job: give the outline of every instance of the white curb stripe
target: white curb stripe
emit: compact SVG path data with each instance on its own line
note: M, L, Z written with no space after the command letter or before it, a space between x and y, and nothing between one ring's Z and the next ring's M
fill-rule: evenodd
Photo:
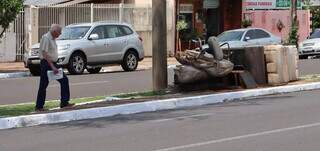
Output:
M54 113L31 115L15 117L0 118L0 129L6 129L20 127L32 126L44 124L49 124L65 122L77 120L91 119L104 117L108 117L116 115L123 115L146 112L165 110L206 105L211 104L220 103L226 101L230 101L236 99L244 99L244 98L268 95L293 92L311 90L320 89L320 82L315 83L295 85L275 87L241 91L207 95L191 97L181 98L176 98L164 100L160 100L138 103L126 104L114 106L86 109Z
M30 73L28 72L18 72L16 73L0 73L0 79L7 78L18 78L23 77L30 76Z

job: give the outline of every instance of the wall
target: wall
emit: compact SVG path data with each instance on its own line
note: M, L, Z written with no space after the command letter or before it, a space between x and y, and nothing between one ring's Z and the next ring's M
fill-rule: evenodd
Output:
M175 5L175 0L167 0L167 25L167 53L169 56L173 56L174 54L174 47L175 25L175 15L174 11ZM152 56L152 27L149 27L144 30L142 29L137 29L138 34L142 37L143 41L144 48L145 52L145 56ZM135 2L134 2L137 7L142 6L152 6L152 0L135 0ZM135 16L139 19L145 19L138 16Z
M287 40L288 36L289 36L290 26L290 10L258 10L254 11L249 11L245 12L246 16L250 16L249 17L253 22L252 27L258 27L266 29L276 35L282 38L282 40ZM298 10L299 30L299 40L300 42L306 39L309 35L311 31L310 26L311 23L309 17L310 19L310 12L307 10ZM281 21L283 23L284 27L280 32L277 27L277 23Z
M0 62L14 62L16 59L16 37L15 33L11 32L7 32L5 36L1 39L0 40Z
M143 5L146 4L151 5L152 4L152 0L135 0L135 2L134 3L138 5L142 5L141 4Z

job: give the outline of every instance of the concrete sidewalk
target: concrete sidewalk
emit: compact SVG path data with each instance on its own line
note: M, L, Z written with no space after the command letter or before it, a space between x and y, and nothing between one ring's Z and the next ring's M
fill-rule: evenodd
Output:
M13 77L15 78L22 77L30 75L28 69L24 67L24 63L22 62L11 62L7 63L0 63L0 78L9 78ZM152 68L152 57L146 57L145 59L140 62L139 63L137 70L141 70L150 69ZM123 71L123 70L120 65L111 65L109 66L103 67L102 72L106 72ZM179 64L175 58L173 57L169 57L168 60L168 66L173 65L177 65Z
M20 72L24 72L28 71L28 69L24 67L24 63L22 62L9 62L7 63L0 63L0 73L7 73Z

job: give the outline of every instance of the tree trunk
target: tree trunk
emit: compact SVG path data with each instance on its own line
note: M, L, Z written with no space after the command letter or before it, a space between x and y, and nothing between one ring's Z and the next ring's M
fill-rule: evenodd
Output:
M0 40L2 38L6 30L7 29L3 29L1 26L0 29Z
M291 24L293 27L293 24L297 23L297 0L291 0Z

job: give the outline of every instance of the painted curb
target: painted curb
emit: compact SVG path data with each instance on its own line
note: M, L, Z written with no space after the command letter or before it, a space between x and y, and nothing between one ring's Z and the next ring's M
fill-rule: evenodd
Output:
M0 79L9 78L17 78L26 77L32 75L28 72L18 72L14 73L0 73Z
M303 91L320 89L320 82L315 83L284 86L275 87L241 91L215 94L199 96L180 98L176 98L164 100L158 100L146 102L138 103L127 104L115 106L86 109L53 113L32 115L13 117L4 118L0 118L0 129L6 129L39 125L46 124L51 124L79 120L91 119L105 117L110 117L116 115L124 115L131 114L164 110L176 109L189 107L193 107L212 104L225 102L223 101L239 100L250 97L269 95L283 93Z

